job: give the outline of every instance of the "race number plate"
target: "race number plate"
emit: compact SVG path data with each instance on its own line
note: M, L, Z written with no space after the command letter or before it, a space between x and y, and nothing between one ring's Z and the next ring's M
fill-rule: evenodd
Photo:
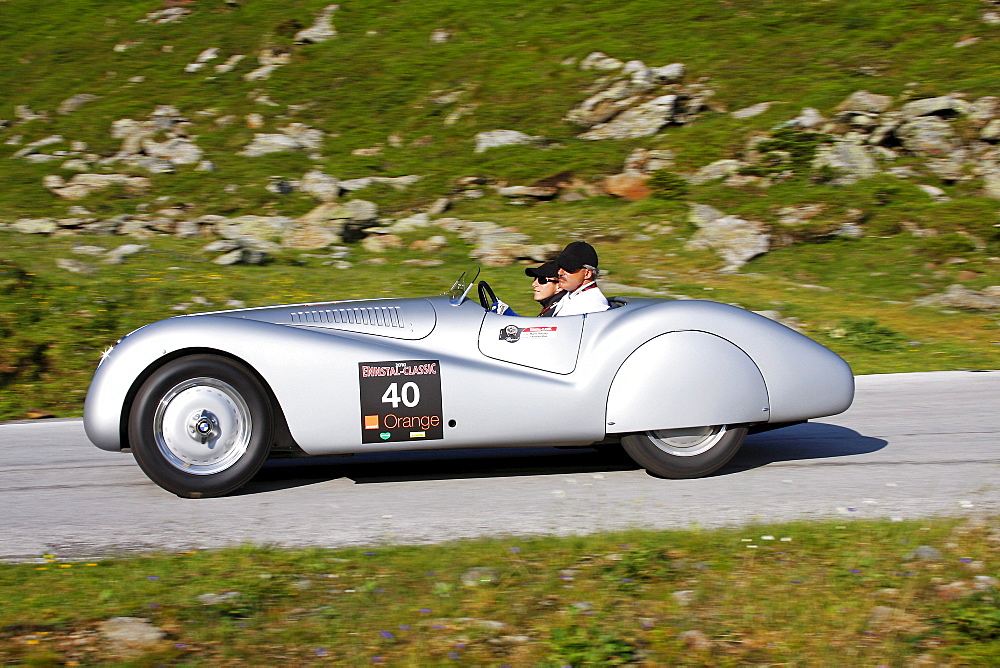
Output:
M407 360L359 363L359 373L362 443L434 440L443 438L443 427L440 364L439 360Z

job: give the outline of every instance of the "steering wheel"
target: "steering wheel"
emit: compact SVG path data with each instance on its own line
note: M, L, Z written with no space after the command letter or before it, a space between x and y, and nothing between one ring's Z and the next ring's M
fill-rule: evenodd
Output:
M498 300L493 290L485 280L481 280L478 284L477 288L480 302L484 309L489 310Z

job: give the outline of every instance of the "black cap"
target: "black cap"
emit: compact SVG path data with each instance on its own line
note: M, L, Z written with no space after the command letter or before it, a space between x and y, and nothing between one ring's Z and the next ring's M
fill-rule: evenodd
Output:
M549 261L537 267L531 267L525 268L525 274L528 276L536 279L541 278L558 278L558 265L553 261Z
M559 267L571 273L581 270L585 265L589 265L595 268L598 266L598 256L594 247L587 243L582 241L575 241L568 244L556 259L555 262Z

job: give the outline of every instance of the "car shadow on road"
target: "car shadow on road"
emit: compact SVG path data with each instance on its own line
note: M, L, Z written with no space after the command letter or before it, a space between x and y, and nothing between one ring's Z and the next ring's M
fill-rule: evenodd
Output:
M352 457L320 457L269 461L255 479L237 494L250 494L314 484L344 477L358 484L569 474L635 470L639 468L617 447L556 448L548 446L530 447L440 450L357 454Z
M640 469L618 446L610 445L594 448L525 447L370 453L346 457L323 457L269 461L258 476L238 494L255 494L316 484L343 478L359 484L587 473L599 473ZM750 436L731 462L714 475L730 475L777 463L819 459L830 459L874 452L886 447L887 441L862 435L850 429L825 423L807 423Z
M738 473L767 465L806 460L826 460L823 465L848 462L835 462L836 458L873 453L883 448L889 443L882 439L865 436L853 430L841 426L818 422L810 422L751 435L730 462L714 475L726 475Z

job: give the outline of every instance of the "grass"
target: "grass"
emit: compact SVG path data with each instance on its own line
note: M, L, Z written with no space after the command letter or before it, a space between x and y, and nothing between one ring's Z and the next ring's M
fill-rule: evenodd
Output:
M382 546L348 549L283 550L259 546L71 562L49 554L35 564L0 565L0 659L22 665L159 664L232 665L302 664L477 665L908 665L914 660L950 665L988 665L1000 660L1000 597L996 584L1000 531L996 520L933 519L916 522L867 521L802 523L706 531L630 532L571 538L508 537L425 546ZM122 653L98 634L101 621L118 616L145 618L168 634L162 641L133 654Z

